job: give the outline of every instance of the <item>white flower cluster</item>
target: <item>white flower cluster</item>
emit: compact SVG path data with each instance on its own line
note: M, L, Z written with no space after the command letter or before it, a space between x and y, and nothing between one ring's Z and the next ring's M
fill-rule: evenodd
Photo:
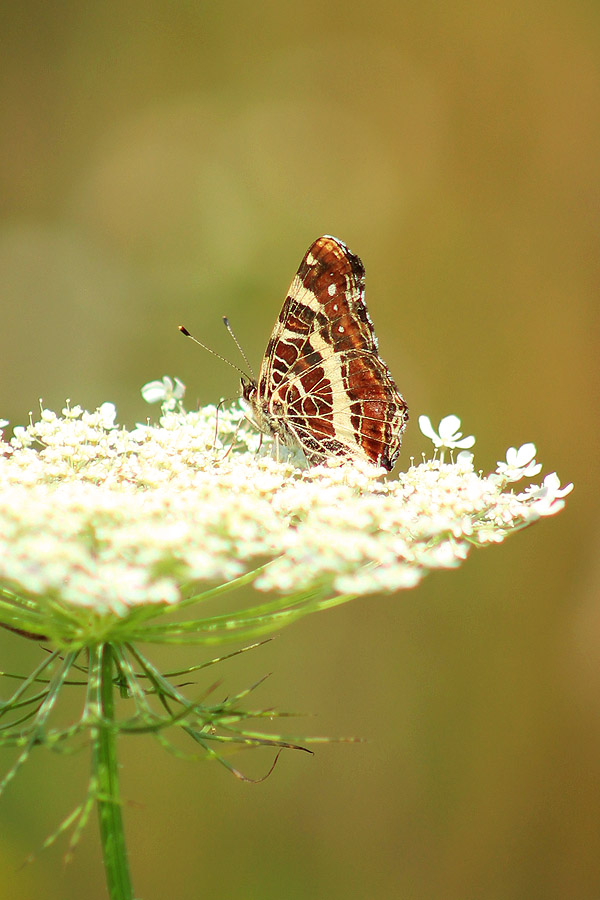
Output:
M261 441L236 407L218 411L212 406L186 414L181 407L182 384L163 379L145 390L148 399L162 400L163 414L158 425L139 425L131 430L115 426L115 406L105 403L93 414L68 405L59 416L43 408L39 421L15 430L10 442L0 440L0 589L37 602L51 602L121 616L141 604L173 604L192 591L229 581L256 568L255 587L265 591L358 594L412 587L432 568L458 566L471 547L501 541L508 533L561 509L570 486L562 489L555 474L515 495L508 484L539 472L533 444L510 450L495 472L485 477L474 471L472 455L463 449L454 463L435 458L412 467L395 479L383 480L384 471L368 465L342 465L338 459L312 469L273 459L268 440ZM428 419L421 424L438 447L471 447L475 441L456 434L461 421L454 416L443 420L436 435Z

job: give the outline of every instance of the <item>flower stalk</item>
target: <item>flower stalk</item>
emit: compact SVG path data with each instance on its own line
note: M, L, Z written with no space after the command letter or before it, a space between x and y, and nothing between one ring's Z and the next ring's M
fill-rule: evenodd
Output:
M92 768L91 783L95 786L100 836L109 900L133 900L133 891L127 855L119 782L116 741L118 732L115 721L113 648L107 643L90 649L90 690L98 694L94 701L101 710L101 719L91 727L92 745Z

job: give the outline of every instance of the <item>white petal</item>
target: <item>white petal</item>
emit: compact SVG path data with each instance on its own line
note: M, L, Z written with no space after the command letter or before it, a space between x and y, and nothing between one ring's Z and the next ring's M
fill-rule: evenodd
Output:
M456 461L458 465L462 468L472 468L473 464L474 455L467 450L462 450L458 453Z
M115 404L111 402L104 402L99 408L99 412L101 416L104 427L108 429L113 428L115 423L117 412Z
M515 453L515 465L520 468L524 467L529 463L534 460L536 452L535 444L530 442L522 445ZM508 452L507 454L507 462L508 460Z
M425 415L420 415L418 421L420 430L424 435L432 440L436 445L439 440L437 435L433 428L429 417Z
M163 382L157 380L146 383L141 389L141 393L144 400L149 403L154 403L162 400L165 396L165 388Z
M455 442L455 447L460 448L468 449L474 445L476 441L475 437L472 435L464 438L460 440Z
M451 439L455 436L460 437L460 433L457 433L459 428L460 428L461 422L460 418L453 414L443 417L439 424L439 434L442 439Z
M527 466L523 468L522 473L522 477L535 477L542 469L542 465L534 462Z

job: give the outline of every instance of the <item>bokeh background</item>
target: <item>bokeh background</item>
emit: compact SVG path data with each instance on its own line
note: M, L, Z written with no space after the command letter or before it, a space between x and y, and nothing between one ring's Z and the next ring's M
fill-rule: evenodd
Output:
M327 2L49 2L26 0L1 6L0 205L0 415L19 425L43 402L59 410L67 397L90 408L112 399L124 424L155 414L138 394L142 383L169 373L186 382L188 406L237 395L237 374L184 340L176 330L180 321L217 350L239 361L220 320L227 313L255 368L296 267L309 243L324 231L342 237L367 265L367 297L383 351L413 414L400 465L427 447L416 426L418 414L460 414L465 432L477 434L476 459L487 472L511 445L534 440L545 469L577 484L565 512L405 594L370 598L303 621L220 672L230 693L273 671L256 702L318 714L295 723L297 732L364 736L368 743L320 747L315 757L287 753L266 783L241 784L216 764L175 761L146 739L121 743L123 788L137 897L159 898L373 898L522 900L536 897L587 900L600 896L600 642L598 494L598 337L600 154L600 5L587 2ZM5 895L20 900L106 896L94 820L66 870L61 842L23 870L20 865L82 796L89 762L85 751L72 758L37 755L0 801L0 877ZM0 636L3 670L27 671L40 649L7 633ZM263 774L271 760L245 755L231 760L251 775ZM154 654L165 666L178 667L182 654Z

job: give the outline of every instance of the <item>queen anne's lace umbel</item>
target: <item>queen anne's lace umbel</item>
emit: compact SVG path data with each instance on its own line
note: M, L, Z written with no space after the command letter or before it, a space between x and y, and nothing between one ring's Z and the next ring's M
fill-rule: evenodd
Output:
M512 483L539 474L533 443L510 449L494 473L484 476L474 470L472 454L463 450L455 461L445 462L435 456L386 481L383 470L367 465L329 464L306 468L303 461L277 461L268 442L259 438L236 408L217 412L213 405L188 414L182 409L183 384L164 379L144 388L147 399L163 403L163 414L158 425L139 425L130 430L117 426L115 406L106 402L93 414L68 405L60 416L43 408L39 421L14 429L14 438L0 442L0 588L38 604L50 599L64 605L120 616L143 604L175 604L194 586L196 592L261 567L253 586L262 591L362 594L414 587L430 569L458 566L472 547L501 541L510 533L561 509L572 485L562 488L555 473L515 494ZM460 420L454 416L441 421L437 434L425 416L422 428L438 448L472 447L474 439L460 439Z

